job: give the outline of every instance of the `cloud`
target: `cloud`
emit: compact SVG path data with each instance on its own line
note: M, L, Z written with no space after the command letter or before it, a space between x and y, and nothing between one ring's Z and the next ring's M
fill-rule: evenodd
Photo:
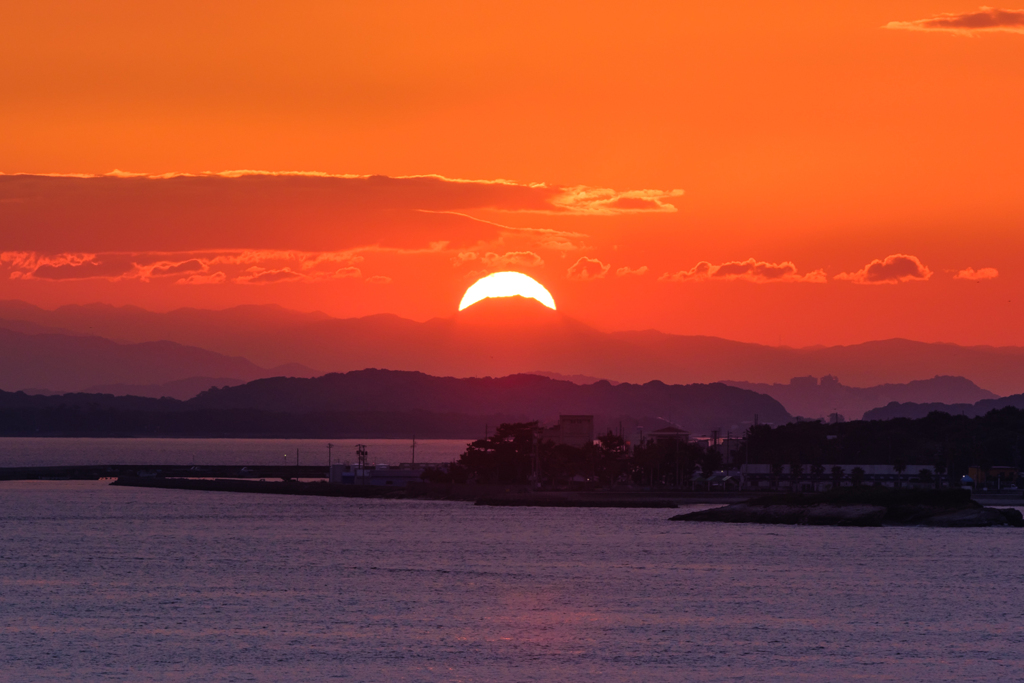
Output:
M875 259L860 270L853 273L842 273L834 277L838 280L845 280L860 284L896 284L901 282L918 281L925 281L931 278L933 273L917 257L903 254L894 254L880 260Z
M137 269L125 254L112 255L109 259L96 254L68 253L49 255L42 255L31 252L5 252L0 257L0 265L6 266L10 270L9 279L31 279L61 281L100 278L116 280Z
M528 251L518 251L514 252L507 252L501 255L494 253L488 253L481 257L481 261L487 265L493 267L524 266L538 266L543 265L544 261L540 256L535 253Z
M573 214L606 215L652 212L661 213L678 211L668 200L683 196L684 190L649 190L619 191L608 188L593 188L585 186L577 186L570 188L562 188L561 193L551 198L551 203L559 209Z
M741 280L761 284L775 282L823 283L827 281L827 277L823 270L816 270L803 274L799 273L794 263L790 262L774 263L759 261L752 258L743 261L734 261L716 265L703 261L698 263L690 269L662 275L658 280L677 282L716 280Z
M968 35L984 32L1001 32L1024 33L1024 10L1006 10L983 6L978 11L962 13L944 13L925 19L910 21L891 21L883 28L904 30L954 33Z
M194 285L221 284L227 281L227 275L223 272L217 272L208 275L202 274L194 274L182 279L177 280L175 284L182 285Z
M503 254L491 252L480 255L474 252L460 252L451 259L453 265L457 267L472 262L479 262L491 268L524 267L536 267L544 264L543 259L536 253L529 251L511 251Z
M464 180L433 176L338 176L310 173L229 172L220 174L147 176L122 174L104 176L0 175L0 226L4 226L4 246L7 250L44 253L181 252L223 249L225 245L243 244L252 249L338 252L369 247L419 249L442 238L459 250L490 241L517 229L470 216L469 212L493 211L574 216L675 212L673 201L682 191L653 189L625 190L581 186L565 187L500 180ZM537 231L537 239L547 241L552 249L569 250L580 247L578 237L566 233Z
M360 269L350 264L362 262L365 258L354 251L334 252L314 252L259 250L226 250L188 253L62 253L49 255L32 252L5 252L0 255L0 272L8 269L10 279L35 280L71 280L104 279L109 281L136 280L147 282L176 276L179 284L208 284L229 279L242 284L263 284L292 280L315 281L361 276ZM215 271L215 276L202 277ZM181 279L182 274L194 276Z
M567 276L569 279L582 280L591 280L606 277L611 265L607 265L596 259L585 257L581 257L568 269Z
M392 282L392 278L387 276L379 275L375 275L367 278L367 282L374 284L388 284Z
M958 272L953 278L958 279L977 281L997 278L999 274L997 269L989 267L983 268L976 270L972 267L968 267Z
M616 270L616 275L619 277L631 275L645 275L648 271L648 266L642 266L636 269L632 269L628 267L622 267Z
M203 271L206 269L205 264L197 259L191 259L180 263L160 262L149 266L148 273L149 277L155 277L173 275Z
M357 277L361 277L361 270L357 267L350 266L341 268L335 271L333 275L336 278Z
M295 272L287 267L279 270L266 270L259 268L254 268L250 269L250 275L237 278L234 281L242 284L267 284L305 279L303 274Z
M458 252L451 260L453 266L457 267L471 261L475 261L480 257L474 252Z

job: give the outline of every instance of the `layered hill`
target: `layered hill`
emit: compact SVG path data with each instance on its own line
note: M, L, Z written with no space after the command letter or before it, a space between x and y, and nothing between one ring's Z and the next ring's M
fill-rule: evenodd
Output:
M301 412L370 410L375 411L423 411L477 415L501 414L526 419L553 420L560 414L591 414L604 417L606 422L623 417L657 419L694 431L736 428L752 423L756 415L761 422L784 423L791 418L780 403L765 395L720 384L669 385L656 380L645 384L612 384L604 380L588 386L534 375L474 378L433 377L422 373L370 369L309 379L275 378L259 380L240 386L208 390L188 402L189 407L208 409L241 409L296 413Z
M502 421L553 421L561 414L594 414L597 431L642 425L649 428L672 423L698 433L714 429L739 431L756 419L768 423L785 423L791 416L771 397L721 384L678 386L655 382L642 385L598 383L587 386L530 375L462 379L383 370L364 370L309 379L283 377L257 380L241 386L211 389L188 401L84 394L52 396L0 393L0 432L20 433L31 428L41 433L93 429L98 419L110 433L125 435L136 433L174 435L263 436L427 436L474 437ZM92 424L84 415L94 415Z
M772 384L730 381L724 383L769 395L781 402L791 414L809 418L826 418L836 412L848 419L860 419L867 411L895 402L975 403L982 400L999 398L994 394L985 390L963 377L938 376L931 379L914 381L901 384L885 384L872 387L852 387L843 385L835 376L818 377L795 377L786 384Z
M934 402L926 403L905 402L907 403L892 402L884 406L867 411L862 419L869 420L887 420L898 418L920 419L932 412L941 412L953 415L963 415L971 418L986 415L989 411L1010 407L1024 410L1024 393L1001 398L980 400L974 403L958 403L950 404Z
M50 311L19 302L0 302L0 319L101 336L128 344L164 340L247 359L265 368L293 362L324 372L338 372L374 367L420 371L439 376L501 376L538 370L636 383L657 379L674 384L706 383L724 380L772 384L800 376L841 376L852 388L904 383L940 376L960 376L999 396L1024 392L1024 347L972 347L894 339L847 346L801 348L773 347L704 336L680 336L655 331L601 332L559 312L516 309L517 304L542 308L538 303L488 300L454 316L418 322L387 314L339 320L320 313L301 313L274 306L245 306L219 311L186 308L164 313L104 305L66 306Z
M97 336L47 333L33 334L6 329L0 325L0 389L11 391L27 389L56 393L90 391L105 386L112 393L138 393L131 388L148 386L156 390L166 383L179 382L187 390L176 394L183 399L213 385L241 383L263 377L286 375L309 376L316 373L300 365L292 364L271 368L261 367L244 358L234 357L169 341L159 341L130 344L117 343ZM170 393L157 393L155 397L174 394L173 387Z

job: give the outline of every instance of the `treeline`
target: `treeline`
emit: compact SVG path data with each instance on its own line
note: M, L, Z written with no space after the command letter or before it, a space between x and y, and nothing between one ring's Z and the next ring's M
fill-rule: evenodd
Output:
M717 451L682 442L669 444L650 441L631 447L622 436L609 432L599 438L595 444L575 447L538 438L538 422L501 424L492 436L471 442L458 460L446 466L429 468L423 477L429 481L440 482L493 484L535 484L545 488L595 488L621 484L676 486L687 486L697 469L708 473L722 467L722 457Z
M920 477L920 470L929 470L922 481L930 482L933 475L957 482L972 467L1010 466L1021 470L1024 445L1024 410L1006 408L973 418L936 412L917 420L861 421L832 424L815 421L798 422L779 426L760 425L748 428L740 444L729 449L730 463L723 463L723 448L705 448L695 444L647 441L632 446L612 432L600 437L594 445L576 448L537 439L537 422L502 424L492 436L471 442L459 459L447 467L429 470L426 477L434 481L516 484L536 483L545 487L602 487L617 484L687 488L697 473L707 476L725 467L734 468L745 463L770 465L776 477L785 472L801 472L811 479L824 480L844 476L836 465L892 465L897 471ZM857 467L847 474L857 483L865 473Z
M923 467L945 472L960 477L973 465L986 470L994 465L1021 468L1024 445L1024 411L1008 407L974 418L937 412L917 420L902 418L883 421L858 421L833 424L818 422L799 422L773 427L761 425L747 431L742 447L736 458L743 462L766 464L801 464L805 466L844 464L855 464L904 466L914 472Z

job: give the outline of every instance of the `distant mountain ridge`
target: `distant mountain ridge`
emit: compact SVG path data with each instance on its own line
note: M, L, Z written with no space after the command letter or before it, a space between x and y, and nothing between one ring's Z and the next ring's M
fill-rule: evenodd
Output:
M892 402L887 405L866 412L863 419L868 420L886 420L898 418L920 419L932 412L942 412L954 415L963 415L967 417L975 417L982 416L993 410L1011 407L1024 410L1024 393L1000 398L982 400L972 404L966 403L955 404L933 403L904 403Z
M514 375L498 378L470 378L436 377L418 372L367 369L312 378L269 378L239 386L208 390L187 402L190 408L261 410L275 412L312 412L331 410L413 411L418 410L471 415L500 414L524 416L528 419L553 420L560 414L591 414L614 420L626 416L637 419L654 418L694 431L737 428L757 420L782 424L791 418L780 403L765 395L720 384L668 385L656 380L643 385L625 384L613 385L604 380L587 386L534 375Z
M184 401L188 400L213 387L236 386L246 383L245 380L234 378L212 377L188 377L157 384L117 384L92 386L84 388L82 393L97 394L110 394L118 396L128 396L158 398L167 397Z
M0 389L11 391L32 387L60 393L83 391L94 387L114 384L135 385L156 385L197 378L235 378L239 383L269 376L292 375L310 376L317 373L298 364L290 364L272 368L263 368L243 358L226 356L218 353L169 341L146 342L135 344L121 344L96 336L76 336L64 334L31 334L10 330L0 324Z
M788 384L763 384L747 382L725 381L729 385L747 389L772 396L781 402L791 414L811 418L825 418L836 412L848 419L859 420L867 411L895 402L917 402L926 401L947 403L972 403L983 400L999 398L994 394L982 389L972 382L962 377L937 376L931 379L914 381L903 384L885 384L873 387L861 388L844 386L833 375L819 378L811 377L793 377Z
M498 322L518 303L511 300L488 300L452 317L416 322L388 314L338 320L322 313L302 313L275 306L246 306L222 310L180 309L164 313L103 305L65 306L49 311L20 302L0 302L0 319L98 335L126 343L166 340L247 359L265 368L295 362L316 370L340 372L375 367L420 371L439 376L503 376L540 369L568 376L605 377L636 384L656 379L675 384L707 383L725 380L772 384L800 376L839 376L853 388L905 383L937 376L960 376L999 396L1024 392L1024 347L962 346L894 339L845 346L794 348L773 347L704 336L680 336L652 330L604 333L557 312L537 316L537 324L473 324L474 309L482 306L495 312Z
M614 387L606 380L589 386L532 375L517 375L499 378L467 378L435 377L417 372L370 369L309 379L280 377L257 380L241 386L211 389L188 401L86 394L39 396L0 392L0 410L27 411L38 417L40 411L81 410L121 411L129 424L145 423L145 414L169 415L160 424L175 424L175 435L190 433L187 415L195 415L196 428L226 435L238 434L243 424L249 433L259 433L264 423L303 424L302 416L314 416L318 430L330 425L332 419L352 422L354 415L385 416L393 430L402 428L402 419L417 420L422 424L425 415L434 414L438 421L473 426L472 434L480 434L497 419L508 421L532 420L553 421L561 414L593 414L598 432L641 424L648 428L672 423L701 434L713 429L740 431L756 419L766 423L785 423L792 417L771 397L722 384L668 385L657 381L642 385L621 384ZM116 429L118 420L109 416L104 417Z

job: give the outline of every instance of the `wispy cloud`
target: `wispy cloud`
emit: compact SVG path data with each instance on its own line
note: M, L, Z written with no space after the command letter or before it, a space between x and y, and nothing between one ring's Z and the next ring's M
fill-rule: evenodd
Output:
M995 268L988 267L975 270L972 266L959 271L954 277L954 279L970 280L974 281L983 280L994 279L998 277L1000 272Z
M457 267L465 264L478 262L492 268L523 267L536 267L544 264L543 259L537 254L531 251L512 251L502 254L491 252L480 254L473 252L459 252L451 260L453 265Z
M677 189L665 191L648 189L627 191L619 191L608 188L594 188L582 186L567 188L561 188L558 194L552 197L551 202L558 209L570 213L596 215L609 215L633 213L660 213L677 211L676 207L668 201L682 196L685 191Z
M193 274L181 279L177 280L175 284L182 285L204 285L221 284L227 281L227 275L223 272L219 271L209 274Z
M793 262L771 263L750 258L744 261L733 261L716 265L705 261L699 263L687 270L663 274L658 280L678 282L718 280L741 280L760 284L778 282L823 283L827 281L827 277L823 270L815 270L801 275Z
M648 271L648 266L642 266L636 269L633 269L627 266L625 267L621 267L616 270L616 276L620 277L624 276L633 275L637 276L646 274Z
M242 276L235 279L235 282L242 284L269 284L299 280L305 278L304 274L293 271L287 267L274 270L270 270L257 267L248 269L248 275Z
M580 280L590 280L604 278L610 269L610 265L604 264L600 260L587 257L581 257L568 269L567 276L569 279Z
M919 281L926 281L933 275L932 271L915 256L900 254L894 254L882 259L875 259L856 272L836 274L835 279L849 281L858 284L897 284L902 282Z
M84 280L88 279L158 281L173 278L180 284L215 284L230 281L242 284L263 284L288 281L315 281L362 276L361 270L353 265L365 259L356 251L328 252L315 252L260 250L226 250L224 251L165 253L129 252L39 254L35 252L5 252L0 255L0 272L6 270L10 279L33 280Z
M883 28L903 30L953 33L967 35L985 32L1001 32L1024 33L1024 10L1007 10L983 6L978 11L961 13L945 13L936 15L930 18L910 21L891 21Z

